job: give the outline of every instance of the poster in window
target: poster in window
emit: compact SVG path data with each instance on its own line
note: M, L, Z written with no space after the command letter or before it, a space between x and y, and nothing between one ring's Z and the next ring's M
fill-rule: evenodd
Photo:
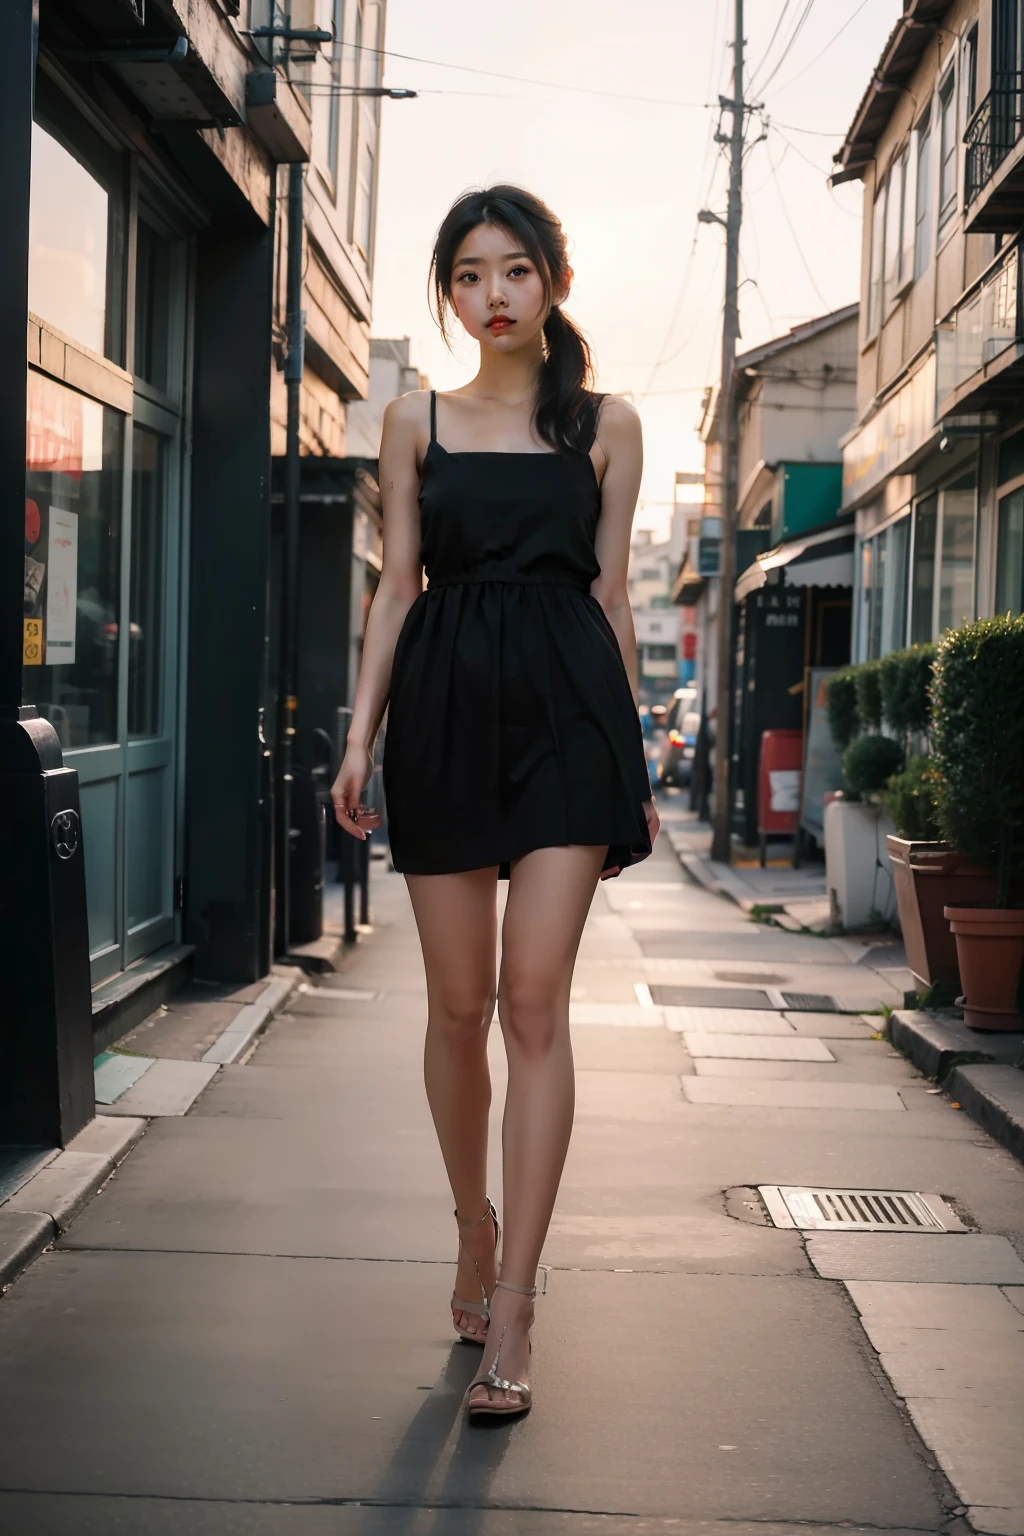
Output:
M78 515L50 505L48 521L48 557L45 630L46 662L48 666L73 664L75 660L78 560Z

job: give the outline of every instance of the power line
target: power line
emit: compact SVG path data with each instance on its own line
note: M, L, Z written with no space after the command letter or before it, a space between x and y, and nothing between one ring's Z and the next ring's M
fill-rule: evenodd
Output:
M776 76L795 44L806 22L816 0L807 0L805 7L796 22L785 48L769 74L758 86L759 93L763 93L767 87Z
M816 55L795 75L778 87L779 94L786 90L796 81L803 77L823 56L827 52L867 5L870 0L861 0L861 4L851 13L832 37Z
M765 150L774 181L779 202L784 217L809 280L814 291L825 310L829 312L830 306L821 293L805 256L783 196L781 185L777 172L777 168L771 158L770 150Z
M756 81L758 73L764 68L790 6L791 0L785 0L769 40L761 59L754 69L749 82L749 88L752 94L756 89Z
M412 55L362 44L349 43L342 46L363 52L371 52L383 58L391 58L480 75L516 83L521 83L574 93L658 105L698 109L705 109L711 103L673 99L663 99L570 84L562 81L553 81L515 75L505 72Z

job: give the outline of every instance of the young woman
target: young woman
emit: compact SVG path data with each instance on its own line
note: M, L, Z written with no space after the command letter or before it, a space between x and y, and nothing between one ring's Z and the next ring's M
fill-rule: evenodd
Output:
M346 754L332 791L337 820L355 838L371 823L359 797L371 773L373 741L387 705L384 780L393 863L406 877L422 947L427 981L426 1091L455 1200L460 1250L452 1316L458 1337L484 1346L483 1369L467 1393L469 1416L521 1414L532 1405L528 1377L535 1277L568 1146L575 1103L568 1002L575 955L597 882L648 856L660 822L651 795L637 708L636 645L626 586L630 533L642 469L638 415L624 400L591 394L588 344L561 309L572 279L562 227L544 203L522 189L504 185L463 195L439 227L431 268L442 334L452 313L480 347L480 368L471 383L445 394L413 392L391 402L385 413L379 460L384 522L384 568L368 620ZM495 1000L508 1060L508 1084L502 1131L505 1233L497 1278L498 1219L484 1188L490 1084L486 1051ZM498 879L508 879L499 973L495 975Z

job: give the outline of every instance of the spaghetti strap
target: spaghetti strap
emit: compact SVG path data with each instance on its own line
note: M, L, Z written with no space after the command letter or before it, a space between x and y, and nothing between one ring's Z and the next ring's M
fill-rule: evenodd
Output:
M430 390L430 438L431 442L436 441L436 390Z

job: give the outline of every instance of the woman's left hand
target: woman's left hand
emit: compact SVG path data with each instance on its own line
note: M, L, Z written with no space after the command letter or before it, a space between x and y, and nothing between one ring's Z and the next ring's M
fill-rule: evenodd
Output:
M660 829L661 819L653 797L643 804L652 847Z

